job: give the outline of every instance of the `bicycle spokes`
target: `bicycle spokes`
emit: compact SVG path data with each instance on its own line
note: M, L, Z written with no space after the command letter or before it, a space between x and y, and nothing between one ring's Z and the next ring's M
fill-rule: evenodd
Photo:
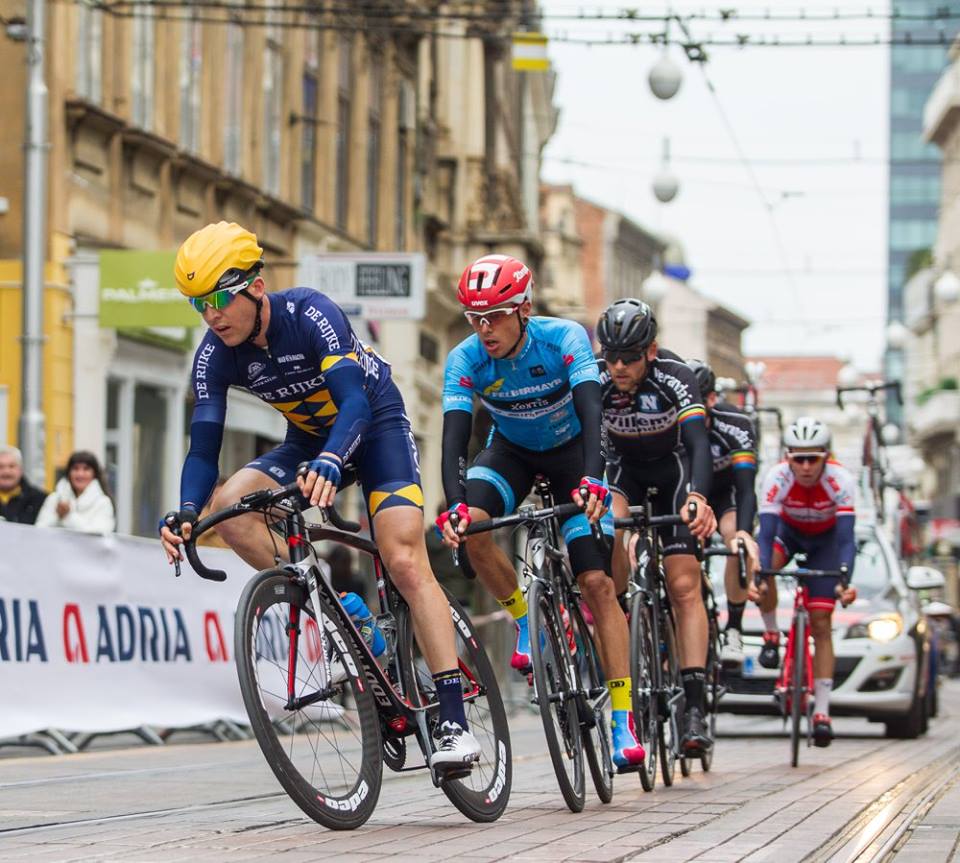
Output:
M358 756L362 745L356 701L350 697L350 690L357 682L349 671L352 661L336 644L336 638L321 630L316 619L295 604L281 602L260 609L252 639L256 677L260 701L270 720L278 730L286 755L305 779L331 797L338 797L355 785L362 765Z

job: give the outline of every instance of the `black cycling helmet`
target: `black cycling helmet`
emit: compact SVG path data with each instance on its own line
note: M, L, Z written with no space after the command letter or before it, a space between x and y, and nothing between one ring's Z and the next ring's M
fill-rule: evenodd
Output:
M716 376L709 364L701 360L695 359L687 360L688 367L692 370L697 381L701 396L705 398L710 393L716 392Z
M598 322L596 337L605 350L644 350L655 340L657 333L657 322L650 307L645 302L632 298L626 298L615 301L603 312Z

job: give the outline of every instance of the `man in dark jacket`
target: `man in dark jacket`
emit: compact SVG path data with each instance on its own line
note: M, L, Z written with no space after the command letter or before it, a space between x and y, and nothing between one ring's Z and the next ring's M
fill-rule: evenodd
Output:
M14 446L0 446L0 519L23 524L34 524L41 506L47 496L46 492L31 485L23 475L21 451Z

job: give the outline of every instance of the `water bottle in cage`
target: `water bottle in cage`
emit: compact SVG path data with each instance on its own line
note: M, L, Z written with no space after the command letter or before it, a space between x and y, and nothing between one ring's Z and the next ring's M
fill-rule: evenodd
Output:
M386 639L380 630L374 617L362 598L354 592L340 594L342 604L366 643L375 657L382 655L387 647Z

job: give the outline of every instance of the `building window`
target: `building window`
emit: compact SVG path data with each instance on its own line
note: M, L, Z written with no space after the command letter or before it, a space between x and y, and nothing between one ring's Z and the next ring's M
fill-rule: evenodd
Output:
M132 121L134 125L148 130L152 128L154 100L154 21L153 10L146 2L136 2L133 9L133 25L132 66L131 83Z
M381 121L383 90L383 55L376 54L371 56L370 71L369 106L367 152L367 227L368 241L371 246L376 247L378 234L379 198L381 138Z
M421 329L420 331L419 340L419 353L421 357L431 363L437 363L439 354L439 344L437 339Z
M352 84L352 43L348 37L341 36L339 41L338 62L337 136L336 143L336 177L335 200L335 218L337 227L342 230L347 230L349 195L349 163Z
M243 105L244 41L244 31L241 25L233 23L228 25L224 85L224 120L223 124L224 144L224 167L229 173L238 174L242 171L241 120Z
M180 74L180 119L179 142L184 149L195 152L200 150L200 138L201 124L200 119L202 55L202 27L194 12L194 16L184 21L181 39Z
M940 151L935 145L926 143L922 139L920 131L896 131L891 134L890 152L892 160L909 160L939 162L941 157Z
M406 202L407 198L407 171L409 147L408 135L411 124L410 117L414 109L411 92L411 85L406 81L402 81L398 92L398 121L396 151L397 164L396 168L395 205L395 249L404 250L406 246L407 220Z
M316 133L318 90L318 81L315 73L307 68L304 72L302 82L303 116L301 120L301 206L306 211L312 213L315 207L316 154Z
M279 27L271 23L267 28L264 56L263 90L264 108L263 153L263 186L270 193L276 195L280 193L280 156L281 134L281 115L283 80L283 58Z
M937 225L935 216L930 219L914 219L892 220L890 224L890 248L900 250L911 250L927 248L931 246L936 239Z
M92 8L88 2L82 2L78 7L78 27L76 47L76 88L78 95L98 105L102 98L102 13L97 9Z

